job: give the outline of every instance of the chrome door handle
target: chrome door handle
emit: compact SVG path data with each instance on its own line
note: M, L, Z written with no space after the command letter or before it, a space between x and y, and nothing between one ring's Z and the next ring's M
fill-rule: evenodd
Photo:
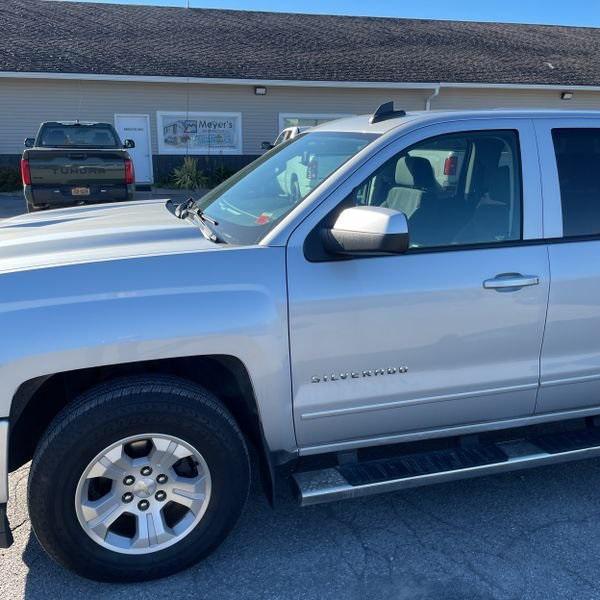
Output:
M529 275L524 275L516 273L499 274L495 278L488 279L483 282L483 287L486 289L497 289L520 288L539 284L539 276Z

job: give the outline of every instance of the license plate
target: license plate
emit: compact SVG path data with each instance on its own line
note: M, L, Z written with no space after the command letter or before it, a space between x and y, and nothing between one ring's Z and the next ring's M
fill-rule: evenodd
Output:
M86 196L90 195L90 188L88 187L74 187L76 188L72 188L71 192L73 196Z

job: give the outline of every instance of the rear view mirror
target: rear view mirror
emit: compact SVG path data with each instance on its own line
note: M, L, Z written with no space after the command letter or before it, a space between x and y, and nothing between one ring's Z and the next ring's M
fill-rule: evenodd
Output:
M31 137L29 137L24 140L24 145L26 148L30 148L34 147L35 142L35 138Z
M332 228L322 230L321 237L326 250L331 254L354 255L373 255L400 254L406 252L409 246L408 223L406 214L389 208L370 206L348 208L342 211Z
M131 149L135 148L135 143L134 141L130 139L125 139L124 142L123 147L126 149Z

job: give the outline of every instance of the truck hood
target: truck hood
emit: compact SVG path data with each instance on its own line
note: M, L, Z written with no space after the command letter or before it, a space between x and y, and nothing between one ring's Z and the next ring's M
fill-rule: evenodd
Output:
M222 249L225 244L216 244L205 239L196 225L188 221L176 218L167 208L164 199L121 203L85 206L34 213L0 221L0 272L4 272L61 265L142 256Z

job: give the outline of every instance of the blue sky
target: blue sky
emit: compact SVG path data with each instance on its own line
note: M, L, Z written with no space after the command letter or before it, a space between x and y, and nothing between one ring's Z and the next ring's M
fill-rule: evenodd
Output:
M409 2L398 0L371 0L367 2L347 0L305 0L292 2L284 0L190 0L191 7L231 8L251 10L267 10L316 13L373 15L405 17L536 23L600 26L600 0L420 0ZM88 0L98 2L107 2L118 1L122 3L185 6L187 0Z

